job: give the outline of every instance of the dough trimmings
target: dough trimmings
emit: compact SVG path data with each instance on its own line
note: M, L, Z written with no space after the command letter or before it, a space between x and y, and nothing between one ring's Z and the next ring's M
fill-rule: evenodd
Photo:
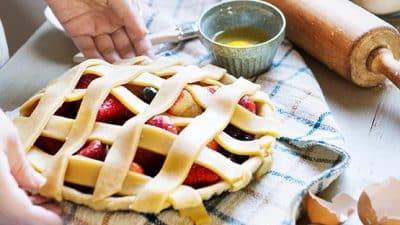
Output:
M260 91L260 86L241 78L237 79L226 73L224 69L209 65L202 68L191 65L182 65L179 61L163 58L153 61L146 57L139 57L112 65L100 60L88 60L74 67L23 104L19 116L14 121L20 133L28 159L35 169L46 177L47 181L40 193L59 201L67 200L97 209L116 210L131 210L148 213L158 213L167 208L172 207L199 224L207 223L210 219L202 202L225 191L236 191L246 187L253 177L264 175L270 168L272 161L271 149L278 135L279 123L275 116L273 106L267 95Z

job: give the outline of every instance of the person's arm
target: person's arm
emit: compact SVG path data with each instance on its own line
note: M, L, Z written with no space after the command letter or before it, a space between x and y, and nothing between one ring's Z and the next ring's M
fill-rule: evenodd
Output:
M0 189L0 225L8 225L12 224L25 225L61 225L63 220L56 214L61 212L60 208L54 204L50 203L44 198L37 196L28 196L23 189L33 191L37 191L46 180L41 175L34 171L27 161L24 154L18 134L17 130L0 109Z
M84 54L86 58L103 58L108 61L113 62L122 58L128 58L137 55L147 55L152 56L151 48L151 44L147 36L147 30L136 6L129 0L46 0L49 6L64 28L80 51Z

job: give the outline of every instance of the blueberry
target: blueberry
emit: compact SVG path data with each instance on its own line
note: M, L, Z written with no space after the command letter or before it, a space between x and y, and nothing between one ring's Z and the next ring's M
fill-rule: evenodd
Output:
M227 126L224 131L229 135L234 138L238 139L239 140L246 141L250 141L255 139L254 135L247 133L234 126L230 124L230 125Z
M255 135L244 133L240 136L239 135L239 140L246 141L250 141L254 140L255 137L253 136Z
M240 129L238 129L232 125L228 125L225 129L224 131L229 135L232 137L236 138L238 139L240 135L239 130Z
M248 156L238 155L232 153L224 149L220 150L220 151L224 156L228 158L232 161L236 163L241 164L246 161L249 157Z
M147 103L150 104L156 95L158 91L158 90L152 87L145 87L142 92L142 94L141 99Z

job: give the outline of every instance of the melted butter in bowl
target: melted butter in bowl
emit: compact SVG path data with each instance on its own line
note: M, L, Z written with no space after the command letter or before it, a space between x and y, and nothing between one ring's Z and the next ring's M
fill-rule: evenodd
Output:
M208 48L213 57L213 63L225 68L229 73L239 77L251 78L265 72L271 67L273 59L280 45L284 38L286 23L284 16L279 9L265 1L253 0L234 0L230 1L223 1L205 11L200 18L199 23L199 31L202 43Z
M239 27L237 28L227 29L227 30L216 33L216 34L213 39L217 42L221 44L227 45L231 47L248 47L256 45L267 41L270 39L270 35L266 32L260 29L255 28L251 27Z

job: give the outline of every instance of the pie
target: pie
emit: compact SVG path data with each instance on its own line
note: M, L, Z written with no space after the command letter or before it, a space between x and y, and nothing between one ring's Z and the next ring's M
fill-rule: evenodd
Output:
M102 60L88 60L76 66L52 82L22 105L20 109L20 114L14 121L19 131L27 157L33 167L48 179L40 190L41 194L59 201L66 200L101 210L131 210L144 213L158 213L164 209L172 207L199 224L210 220L202 201L226 191L237 191L247 186L253 177L260 177L270 169L272 161L271 150L278 135L279 123L275 116L274 109L266 94L260 91L260 86L242 78L236 79L221 68L211 65L201 67L182 64L178 61L166 58L161 58L153 61L146 57L138 57L110 65Z

